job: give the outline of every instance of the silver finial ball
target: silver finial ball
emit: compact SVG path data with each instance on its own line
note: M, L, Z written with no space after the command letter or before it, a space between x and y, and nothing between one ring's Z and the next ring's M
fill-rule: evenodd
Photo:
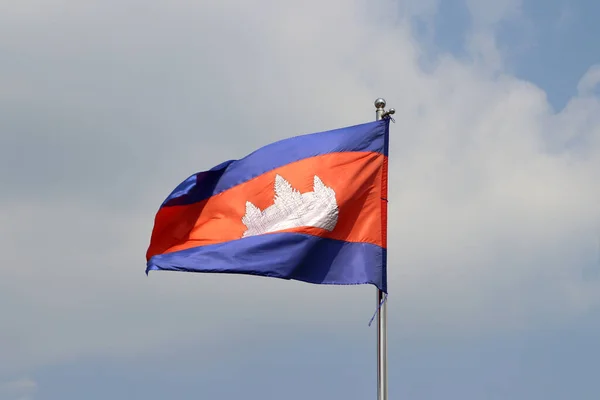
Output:
M386 102L383 98L379 98L375 100L374 104L377 109L383 109L385 107L386 103Z
M394 108L390 108L387 113L390 115L391 115L395 114L396 110Z

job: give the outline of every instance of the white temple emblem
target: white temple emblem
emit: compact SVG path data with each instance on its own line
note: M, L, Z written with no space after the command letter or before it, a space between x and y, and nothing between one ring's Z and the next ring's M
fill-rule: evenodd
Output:
M274 204L261 211L260 209L250 202L246 202L246 213L241 219L247 228L242 237L246 237L298 227L316 227L331 231L336 227L339 212L334 190L324 185L319 176L314 176L313 192L301 193L295 189L282 176L276 175L274 189L275 193Z

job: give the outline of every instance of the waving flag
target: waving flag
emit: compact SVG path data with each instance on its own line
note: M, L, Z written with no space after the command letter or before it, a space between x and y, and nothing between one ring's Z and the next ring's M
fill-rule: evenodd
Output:
M147 255L147 270L164 270L211 273L236 273L297 280L317 284L372 284L387 293L386 260L387 183L387 163L389 120L383 119L375 122L287 139L266 146L239 160L227 161L207 171L194 174L179 185L165 200L158 211Z

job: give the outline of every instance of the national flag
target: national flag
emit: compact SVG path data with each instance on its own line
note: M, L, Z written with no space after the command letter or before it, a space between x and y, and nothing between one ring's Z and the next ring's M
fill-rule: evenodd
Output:
M147 255L147 273L151 270L164 270L211 273L236 273L295 280L317 284L372 284L387 293L387 167L389 118L378 121L317 133L293 137L267 145L241 159L227 161L207 171L194 174L177 186L158 209Z

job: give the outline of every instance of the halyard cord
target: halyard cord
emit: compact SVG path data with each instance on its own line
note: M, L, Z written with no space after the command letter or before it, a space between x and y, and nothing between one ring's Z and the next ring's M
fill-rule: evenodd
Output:
M368 326L370 327L373 321L377 314L380 310L382 306L385 302L387 299L388 294L386 292L384 297L377 308L374 314L369 322Z

